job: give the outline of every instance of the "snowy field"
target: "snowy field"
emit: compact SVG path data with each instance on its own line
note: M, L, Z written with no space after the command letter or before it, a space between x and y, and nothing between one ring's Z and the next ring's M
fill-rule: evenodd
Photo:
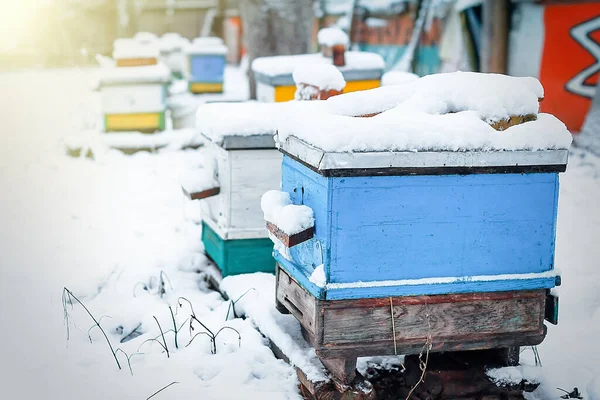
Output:
M126 156L116 151L97 152L95 160L68 158L64 151L64 139L79 131L93 128L99 107L97 94L90 92L98 71L91 69L0 74L2 121L0 153L0 222L0 398L40 399L145 399L162 388L176 381L153 399L233 399L246 398L300 399L294 369L274 358L263 337L254 328L251 320L234 319L228 303L204 287L197 270L207 263L202 253L197 205L184 200L178 182L180 173L203 164L203 151L167 151ZM555 400L564 393L555 388L585 390L594 377L600 380L600 270L597 265L600 258L600 159L576 149L571 155L568 170L561 178L556 267L562 271L563 284L560 288L560 325L549 327L547 339L539 348L542 363L541 386L530 398ZM81 307L68 305L69 342L63 307L63 289L66 285L88 308L100 321L117 353L120 371L101 331L93 328L94 323ZM189 331L190 306L181 296L192 302L196 318L214 332L226 326L235 329L225 329L215 339L216 355L208 335L199 336L186 348L192 336L201 331L200 322L194 322L195 330ZM118 342L141 323L140 336L123 344ZM531 350L521 353L525 363L534 363ZM173 324L180 329L176 348ZM265 278L247 279L249 287ZM164 332L164 342L155 318ZM170 356L162 348L166 342Z

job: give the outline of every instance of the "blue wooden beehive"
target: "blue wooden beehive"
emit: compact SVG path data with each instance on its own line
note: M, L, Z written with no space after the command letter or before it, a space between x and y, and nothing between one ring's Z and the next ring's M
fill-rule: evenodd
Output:
M486 93L468 92L469 98L461 104L459 86L487 84L486 79L476 74L447 76L458 80L456 90L437 77L418 81L405 87L375 89L369 94L342 95L323 102L324 114L300 115L279 129L280 150L284 154L282 166L282 191L288 193L292 204L312 208L315 223L302 231L286 232L276 221L266 221L276 243L274 256L278 264L277 301L280 310L294 314L325 365L342 381L351 379L356 356L418 353L427 341L433 351L505 348L539 344L545 336L544 317L556 323L556 301L548 291L561 282L553 267L559 182L558 173L566 169L570 136L563 124L550 115L537 115L538 84L528 88L529 81L512 81L510 77L494 78L493 85L514 85L506 101L496 100L497 107L526 113L493 120L486 118ZM400 106L371 118L353 118L340 103L361 103L354 115L374 115L370 105L378 95L392 98L386 103ZM451 112L445 115L422 113L423 98L445 101L444 96L452 96ZM345 110L346 115L327 115L328 110ZM409 140L389 140L395 135L405 135ZM519 95L531 100L521 106ZM415 121L434 128L420 129ZM333 142L328 135L344 138Z
M315 297L326 300L546 288L555 287L554 254L558 191L558 173L565 170L568 150L494 153L494 166L489 163L490 155L485 153L416 153L412 154L384 153L372 168L332 168L326 163L337 156L313 149L293 137L283 147L282 190L289 193L293 203L307 205L315 211L314 238L290 248L291 261L275 251L275 258ZM322 263L329 287L319 287L309 281L314 268ZM372 159L373 153L347 156L355 161L360 157Z
M226 64L226 58L227 48L223 43L222 39L215 37L209 38L197 38L193 42L186 50L187 57L186 76L189 82L189 91L196 94L207 93L219 93L223 92L224 73Z

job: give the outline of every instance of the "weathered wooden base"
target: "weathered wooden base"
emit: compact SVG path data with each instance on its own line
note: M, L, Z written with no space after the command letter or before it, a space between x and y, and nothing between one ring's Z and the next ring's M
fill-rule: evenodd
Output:
M295 368L300 384L300 391L304 398L318 400L375 400L376 396L372 386L363 376L355 373L355 362L353 367L354 377L350 382L344 384L333 379L316 382L311 381L301 369L295 366ZM288 357L270 340L270 346L273 352L276 357L290 363Z
M305 338L316 350L318 356L340 382L352 381L353 364L357 357L402 354L419 354L427 343L430 347L430 352L441 352L506 348L540 344L545 337L546 329L543 323L545 307L546 290L537 290L422 296L412 296L349 300L318 300L307 291L282 268L278 266L276 292L277 308L281 311L293 314L302 326Z
M243 239L225 240L218 235L210 226L203 221L202 224L202 240L207 254L215 263L221 271L223 277L247 273L262 272L273 272L275 268L275 262L272 257L273 244L270 239L266 238L254 239Z

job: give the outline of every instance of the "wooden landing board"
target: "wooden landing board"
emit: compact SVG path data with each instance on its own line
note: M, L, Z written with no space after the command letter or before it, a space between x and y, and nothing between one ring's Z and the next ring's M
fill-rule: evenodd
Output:
M199 200L218 195L220 192L220 187L215 187L211 188L201 191L192 191L187 189L183 186L182 185L182 190L185 196L189 198L191 200Z
M306 332L306 339L314 346L320 358L351 358L365 356L404 354L418 354L430 336L433 352L499 348L517 346L537 345L544 339L546 332L544 324L546 293L544 289L518 291L422 296L411 296L348 300L318 300L304 289L282 267L277 268L276 302L295 316Z
M269 222L266 222L267 229L284 244L288 248L295 246L306 241L310 239L314 236L314 227L309 228L296 234L290 235L284 232L275 225Z

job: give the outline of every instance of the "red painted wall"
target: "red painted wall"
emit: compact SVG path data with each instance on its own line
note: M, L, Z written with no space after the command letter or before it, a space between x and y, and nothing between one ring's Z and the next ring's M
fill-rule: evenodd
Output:
M547 5L544 12L544 21L545 33L540 72L540 80L545 89L545 98L541 105L541 110L555 115L563 121L569 129L576 132L580 130L590 106L594 88L598 80L598 74L600 70L600 3L579 4L566 5Z

